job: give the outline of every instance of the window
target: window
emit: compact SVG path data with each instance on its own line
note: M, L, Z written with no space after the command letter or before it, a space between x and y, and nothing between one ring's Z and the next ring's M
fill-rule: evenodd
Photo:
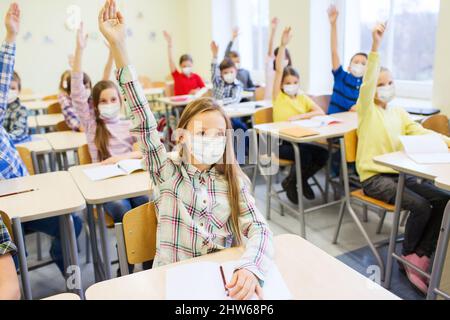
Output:
M350 23L359 30L349 36L346 30L347 40L359 45L358 49L354 46L346 46L345 56L349 58L355 52L361 50L368 53L371 47L372 39L371 31L377 22L388 21L388 30L381 49L382 63L392 71L396 80L399 95L417 98L430 98L432 93L433 69L435 55L436 35L440 4L440 0L360 0L356 2L352 1L349 9L349 1L346 1L346 18L360 16L359 24ZM347 52L350 47L353 52ZM346 24L348 29L349 23Z

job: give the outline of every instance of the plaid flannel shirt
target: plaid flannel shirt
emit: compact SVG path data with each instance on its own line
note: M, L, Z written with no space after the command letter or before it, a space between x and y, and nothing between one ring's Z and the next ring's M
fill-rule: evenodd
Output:
M81 127L81 123L79 118L76 113L71 99L69 95L65 93L60 93L58 96L58 102L60 103L63 115L66 123L69 128L73 131L80 131Z
M5 224L0 215L0 256L3 255L10 253L14 255L17 250L16 246L12 243L10 236Z
M4 128L3 125L5 119L7 104L8 106L8 94L11 80L14 69L15 57L15 44L9 44L5 42L2 45L0 49L0 147L0 179L9 179L23 176L28 174L27 170L20 157L13 143L10 139L9 135Z
M157 124L133 67L129 66L117 71L117 77L128 107L131 109L134 126L132 130L138 136L145 163L154 186L155 205L158 216L157 241L157 249L154 265L160 266L200 256L230 247L235 243L231 222L231 213L228 198L228 185L223 176L213 168L206 172L201 172L195 167L182 161L177 154L167 152L161 141L157 129ZM264 219L256 207L255 200L246 185L240 182L240 202L241 214L239 220L242 235L247 239L245 252L236 269L244 268L254 273L263 282L273 254L272 235Z
M214 59L211 66L212 70L212 76L213 92L215 100L222 100L225 105L236 104L242 100L243 86L242 84L237 78L233 84L227 84L222 78L217 59Z
M19 99L9 104L8 105L5 113L5 117L3 123L4 128L8 133L11 141L15 144L23 142L29 139L28 116L28 112L26 107L21 104L20 99Z

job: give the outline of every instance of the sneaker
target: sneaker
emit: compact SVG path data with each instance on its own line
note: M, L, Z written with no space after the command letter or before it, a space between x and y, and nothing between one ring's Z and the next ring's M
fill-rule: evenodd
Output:
M406 274L410 282L414 287L416 289L423 294L426 295L428 291L428 286L426 283L426 278L424 277L416 271L405 264L404 266L405 268ZM422 258L424 257L420 258L417 254L412 254L407 256L403 256L401 257L410 263L418 267L422 270L422 268L426 260Z

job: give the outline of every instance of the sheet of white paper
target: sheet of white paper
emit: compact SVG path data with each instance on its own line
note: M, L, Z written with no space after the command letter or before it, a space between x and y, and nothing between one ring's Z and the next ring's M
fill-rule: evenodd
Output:
M446 152L448 153L428 153L424 154L422 153L412 154L408 154L409 157L414 161L419 164L450 164L450 153Z
M327 126L331 124L337 123L341 123L342 122L341 120L331 116L327 116L328 115L324 116L317 116L311 119L311 120L316 121L322 124L320 125L322 126Z
M298 121L294 121L291 123L295 125L303 128L318 128L322 126L321 122L312 120L300 120Z
M124 171L127 173L125 174L130 174L134 172L134 171L143 170L142 161L141 159L126 159L128 160L123 160L117 163L118 167Z
M400 140L402 143L407 154L416 154L425 153L429 154L433 153L443 154L448 153L448 148L446 144L441 137L436 134L431 134L427 135L404 136L400 136Z
M98 181L103 180L114 177L125 175L125 172L116 165L108 165L104 166L99 166L83 170L83 171L87 177L88 176L92 181Z

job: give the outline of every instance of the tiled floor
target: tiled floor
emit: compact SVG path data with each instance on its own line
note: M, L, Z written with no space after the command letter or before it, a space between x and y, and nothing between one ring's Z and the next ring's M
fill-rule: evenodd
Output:
M338 245L332 245L332 239L335 229L338 217L339 205L324 209L306 215L306 223L307 239L317 246L333 256L339 256L364 247L367 245L364 239L350 217L346 215L341 231ZM64 281L55 265L50 265L31 272L31 278L33 297L38 299L64 292ZM278 204L272 203L270 226L275 235L290 233L299 234L300 230L300 225L297 218L286 213L285 217L280 215L280 209ZM385 226L381 235L376 235L375 230L379 221L378 216L374 213L369 213L369 222L365 226L374 242L376 242L387 239L389 235L391 222L390 217L386 218ZM94 283L93 269L92 264L85 264L85 234L83 233L79 239L81 250L80 255L83 283L85 289ZM266 196L264 180L259 177L256 191L257 205L263 214L265 214L265 200ZM35 235L30 235L27 240L29 252L29 261L32 263L36 256L35 239ZM114 255L115 260L115 244L113 231L110 229L110 237L111 251ZM49 239L44 237L44 241L43 248L49 248ZM307 202L307 208L315 203L320 203L320 198L314 202ZM118 267L116 264L112 269L114 275ZM44 249L45 256L48 256L46 250Z

